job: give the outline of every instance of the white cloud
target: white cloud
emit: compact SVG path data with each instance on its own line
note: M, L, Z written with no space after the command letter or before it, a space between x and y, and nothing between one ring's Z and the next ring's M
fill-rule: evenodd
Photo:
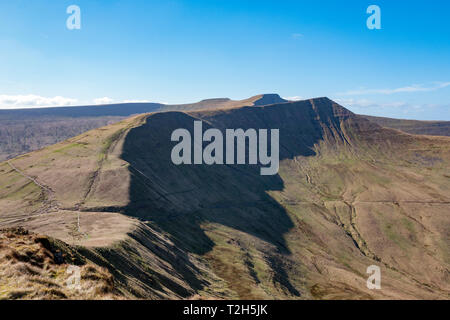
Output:
M304 100L304 98L299 96L294 96L290 97L282 97L283 99L291 101L297 101Z
M352 111L358 114L361 114L394 118L403 118L423 120L443 120L450 121L450 104L416 103L398 101L384 102L378 102L365 99L357 99L349 98L339 99L337 98L333 100Z
M352 98L342 99L337 98L333 100L345 107L367 108L377 107L375 108L393 108L404 107L408 105L407 103L403 102L388 102L380 103L376 102L366 99L354 99Z
M31 108L54 107L64 106L79 105L85 105L91 102L85 101L80 102L76 99L68 98L60 96L50 97L45 97L37 95L29 94L27 95L0 95L0 109L10 109ZM118 101L108 97L99 98L93 99L91 103L98 105L102 105L116 103L148 103L152 101L141 99L133 99Z
M148 103L152 101L147 100L141 100L137 99L135 100L123 100L122 103Z
M60 96L50 97L44 97L37 95L30 94L26 95L0 95L0 109L7 109L30 108L51 107L60 106L64 106L73 105L77 103L77 99L68 98Z
M116 103L116 104L121 103L150 103L151 101L143 99L135 99L117 100L117 101L111 98L107 97L102 97L104 98L98 98L93 100L94 104L99 105L109 104Z
M104 97L102 98L98 98L93 100L94 104L99 105L108 104L112 104L110 103L114 102L114 99L108 97Z
M434 85L430 86L418 85L414 85L402 87L391 89L368 89L364 88L356 90L352 90L345 92L339 93L339 95L354 95L377 94L384 94L386 95L398 93L426 92L433 91L448 87L450 86L450 82L442 82L440 83L435 83Z
M303 34L299 33L293 33L292 36L292 38L297 39L301 38L302 36L303 38Z

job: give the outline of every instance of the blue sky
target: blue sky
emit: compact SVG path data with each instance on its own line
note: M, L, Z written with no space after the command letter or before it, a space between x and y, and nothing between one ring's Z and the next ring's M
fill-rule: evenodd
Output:
M450 120L450 25L449 21L450 1L378 1L263 1L167 0L163 1L103 0L0 0L0 108L10 108L70 104L77 105L107 102L142 101L174 103L191 102L214 97L244 98L261 93L278 93L283 97L309 98L326 95L358 113L404 118ZM366 8L373 3L381 8L381 30L368 30ZM81 30L68 30L66 7L75 4L81 8Z

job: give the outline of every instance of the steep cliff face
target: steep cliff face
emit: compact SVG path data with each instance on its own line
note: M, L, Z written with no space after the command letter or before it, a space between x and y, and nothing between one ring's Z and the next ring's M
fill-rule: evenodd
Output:
M327 98L258 106L255 102L250 106L180 112L170 111L138 116L104 128L88 132L80 136L0 165L0 180L5 187L1 192L3 225L21 225L85 247L84 255L94 262L111 270L125 296L160 298L215 297L228 298L338 299L349 298L449 298L449 228L450 184L449 180L450 138L415 136L384 128L352 113ZM279 129L280 169L276 175L260 176L260 165L174 165L171 160L172 143L171 134L175 129L185 128L193 135L194 121L203 121L203 129ZM382 274L382 290L368 290L366 268L371 265L380 266Z

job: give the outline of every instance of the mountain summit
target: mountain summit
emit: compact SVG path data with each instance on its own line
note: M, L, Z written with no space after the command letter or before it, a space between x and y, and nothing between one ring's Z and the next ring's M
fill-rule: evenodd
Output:
M254 105L266 105L278 103L283 103L288 101L284 99L283 99L277 94L263 94L250 98L251 99L256 98L258 99L254 101Z

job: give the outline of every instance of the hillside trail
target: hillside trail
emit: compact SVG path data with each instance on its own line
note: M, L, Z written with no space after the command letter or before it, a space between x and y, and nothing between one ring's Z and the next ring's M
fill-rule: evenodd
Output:
M99 178L103 169L104 165L108 160L110 155L114 150L118 144L122 141L132 127L133 126L128 126L127 128L118 130L112 133L106 140L108 145L105 147L99 160L98 159L97 167L92 173L89 178L87 183L87 187L85 192L78 203L74 205L75 210L83 212L86 211L85 205L89 198L94 192L97 186Z
M37 180L37 179L30 176L18 168L8 159L7 163L12 169L20 175L27 179L37 186L41 189L43 199L42 203L43 205L36 210L32 212L32 214L24 218L13 219L6 221L7 223L18 222L22 221L48 213L58 211L60 208L60 204L56 201L55 192L48 186Z
M55 192L48 186L34 178L30 176L18 168L9 160L7 162L10 167L16 172L33 183L41 189L43 199L42 204L38 209L34 211L29 215L25 217L7 220L3 222L0 226L3 225L20 222L26 221L32 218L36 218L45 215L49 213L56 212L63 210L59 204L56 199ZM80 213L78 210L75 225L75 233L82 236L88 236L81 231L80 220Z
M74 225L75 232L86 237L86 234L81 231L80 222L80 213L86 210L84 204L95 189L100 174L103 168L104 163L108 160L109 155L123 138L132 126L130 126L123 130L116 131L108 138L110 139L107 147L105 148L103 156L99 161L96 169L92 174L88 182L87 190L80 201L72 208L63 207L56 199L56 194L52 188L36 178L29 175L14 165L10 159L5 162L16 172L37 186L41 189L42 205L30 214L25 217L16 218L4 221L0 225L15 223L28 220L49 213L61 211L75 211L77 215Z

